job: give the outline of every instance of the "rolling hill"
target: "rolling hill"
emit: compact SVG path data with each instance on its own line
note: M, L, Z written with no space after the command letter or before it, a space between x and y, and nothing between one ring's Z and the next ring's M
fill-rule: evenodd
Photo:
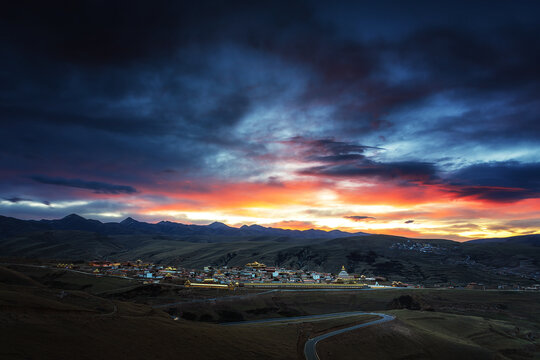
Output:
M529 235L516 236L503 238L493 238L477 239L468 241L468 243L480 243L484 244L493 243L524 244L536 246L540 246L540 234L533 234Z
M449 284L464 285L473 281L488 284L527 284L540 282L540 248L535 241L535 237L510 238L503 241L474 241L463 243L441 239L414 239L387 235L349 234L345 237L327 238L342 232L294 231L253 226L238 229L215 223L207 226L200 226L169 223L147 224L128 219L120 223L103 223L72 215L59 220L25 221L6 217L0 218L0 254L5 257L21 257L71 261L108 260L128 260L141 259L158 264L168 264L189 268L201 268L205 266L242 266L249 262L256 260L272 266L336 273L343 264L351 272L368 275L376 275L406 282L424 284ZM181 231L185 226L192 230ZM154 229L159 232L149 233Z

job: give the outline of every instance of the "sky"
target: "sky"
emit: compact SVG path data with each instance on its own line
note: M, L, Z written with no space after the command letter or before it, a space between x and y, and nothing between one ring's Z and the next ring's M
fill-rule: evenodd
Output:
M374 1L242 1L19 1L4 5L0 18L0 215L26 219L59 218L72 213L103 221L120 221L129 216L149 223L164 220L198 224L220 221L232 226L255 224L292 229L329 229L460 240L540 233L540 3L535 1Z

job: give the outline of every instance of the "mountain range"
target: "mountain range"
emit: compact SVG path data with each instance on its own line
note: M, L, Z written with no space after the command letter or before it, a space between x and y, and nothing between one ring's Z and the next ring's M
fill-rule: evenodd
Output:
M36 232L55 230L68 230L90 232L102 235L160 235L176 237L192 236L192 240L201 237L206 242L228 241L220 238L230 239L235 237L246 238L254 238L258 237L271 238L275 241L292 241L316 239L332 239L372 235L364 232L346 232L338 230L325 231L312 229L306 230L294 230L260 226L255 224L251 225L244 225L238 228L229 226L220 222L214 222L208 225L201 225L185 224L168 221L161 221L156 224L139 221L129 217L120 222L103 222L96 220L88 219L76 214L70 214L60 219L48 220L24 220L0 215L0 238L26 235ZM477 239L466 241L472 244L510 243L519 244L540 245L540 234L532 234L502 238L487 238Z
M92 232L104 235L129 235L146 234L176 236L186 236L191 235L252 237L263 236L280 237L294 239L329 239L345 237L369 235L361 232L351 233L338 230L327 231L311 229L307 230L293 230L259 226L261 225L244 225L238 229L219 222L215 222L208 225L191 225L167 221L161 221L155 224L138 221L129 217L120 222L110 222L104 223L97 220L87 219L76 214L71 214L61 219L51 220L22 220L10 217L0 216L0 237L23 235L38 231L55 230L72 230Z

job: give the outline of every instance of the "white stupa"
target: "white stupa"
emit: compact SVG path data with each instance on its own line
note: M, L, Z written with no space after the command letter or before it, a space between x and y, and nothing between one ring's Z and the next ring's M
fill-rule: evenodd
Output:
M346 280L354 280L354 275L350 275L346 270L344 266L342 266L341 270L338 275L337 279Z

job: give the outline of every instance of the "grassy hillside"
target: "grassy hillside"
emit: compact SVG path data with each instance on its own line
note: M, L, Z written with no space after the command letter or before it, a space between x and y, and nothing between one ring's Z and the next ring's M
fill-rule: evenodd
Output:
M134 291L130 280L88 277L82 274L52 271L54 279L51 283L51 270L28 267L0 268L0 321L3 335L0 339L0 358L5 359L93 359L97 358L168 359L302 359L305 339L330 331L371 320L370 316L231 326L193 320L223 320L237 313L244 319L284 317L295 315L360 310L384 311L395 315L398 320L333 337L320 343L318 349L322 359L356 358L361 354L363 359L452 359L530 359L540 357L538 338L540 330L540 293L446 290L409 290L326 292L278 292L241 299L229 298L207 302L189 303L194 298L204 297L205 290L197 289L198 293L178 293L177 297L183 298L185 306L178 306L180 319L175 320L165 312L147 305L118 300L122 294ZM98 288L109 289L101 296L96 296ZM195 317L188 320L183 318L190 311ZM82 285L84 290L74 289L74 285ZM210 291L212 297L218 297L215 291ZM138 301L145 297L142 291Z
M290 292L286 291L269 293L244 299L226 300L219 302L191 303L187 301L173 307L178 313L193 319L207 321L228 321L242 319L247 320L279 316L292 316L350 311L375 311L399 309L407 309L444 312L460 315L472 315L507 321L521 321L528 324L540 324L540 293L534 292L456 290L420 289L408 290L399 290L348 291L325 292L321 291ZM179 301L184 295L179 295ZM223 317L225 313L229 318Z
M91 232L77 231L47 231L43 232L38 232L25 236L4 238L0 239L0 253L4 256L14 256L32 258L43 258L85 259L100 258L108 256L112 253L116 253L124 249L121 244L108 237Z
M182 319L175 321L167 314L144 305L109 300L74 290L62 291L53 287L36 286L32 284L13 285L26 276L10 271L11 279L7 274L1 278L6 282L0 283L0 321L3 330L0 339L0 358L5 359L93 359L100 358L163 359L216 359L297 359L303 352L303 341L308 337L341 327L354 325L373 318L360 316L349 318L333 319L287 324L272 324L225 327L221 325L187 321Z
M127 235L105 236L87 232L71 231L49 231L22 237L0 239L0 252L5 256L57 259L71 261L86 261L94 259L123 260L141 259L160 264L169 264L190 268L201 268L208 265L221 266L242 266L249 262L256 260L267 264L296 269L300 268L317 271L336 272L344 264L350 272L368 275L379 275L406 282L426 284L446 284L465 285L472 281L490 284L528 284L540 282L540 247L521 243L461 243L438 239L424 240L382 235L374 235L327 240L318 239L307 242L285 241L281 238L263 237L223 237L214 242L192 236L174 237L159 235Z
M493 320L480 317L448 314L436 312L418 312L406 310L388 312L398 317L396 321L386 323L380 326L357 330L332 338L322 341L318 346L318 353L322 359L345 359L360 356L367 359L521 359L540 358L540 344L534 339L536 335L531 330L517 327L511 322Z

